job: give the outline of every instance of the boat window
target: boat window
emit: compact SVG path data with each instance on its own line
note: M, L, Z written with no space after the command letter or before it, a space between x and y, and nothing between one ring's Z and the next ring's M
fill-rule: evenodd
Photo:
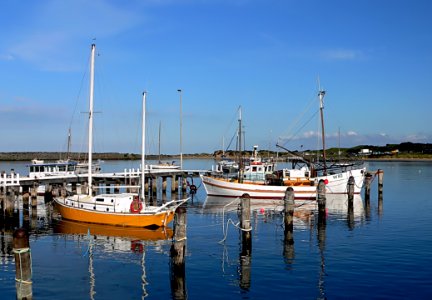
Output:
M60 172L64 172L66 170L66 166L64 165L60 165L59 167L58 165L58 169Z
M252 168L252 172L256 172L257 171L257 167L255 166L253 167Z
M74 166L72 165L68 165L68 171L74 171Z
M30 166L30 172L35 172L35 167L34 166Z
M96 201L100 202L104 202L104 198L96 198Z

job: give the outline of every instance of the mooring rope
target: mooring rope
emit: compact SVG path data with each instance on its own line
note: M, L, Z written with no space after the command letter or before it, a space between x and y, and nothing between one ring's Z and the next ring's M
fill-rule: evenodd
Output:
M237 201L241 200L240 199L238 196L236 199L229 203L225 205L222 212L223 214L223 218L222 222L223 228L223 232L224 238L218 243L223 243L227 238L228 230L228 226L230 223L242 231L248 232L253 230L252 229L252 228L247 229L239 227L240 222L235 223L231 220L233 219L228 219L226 223L226 230L225 228L225 224L224 220L225 216L225 208L230 205ZM249 222L251 221L249 220L244 220Z
M87 254L88 253L89 253L90 248L92 245L92 241L90 237L90 229L88 229L87 236L87 237L89 241L89 243L87 249L83 255L84 258Z
M29 252L30 266L30 274L32 274L32 264L31 251L29 247L25 248L18 248L20 249L13 248L12 252L16 254L18 254L19 258L20 266L20 275L21 279L15 278L16 281L22 283L30 284L33 282L30 280L22 280L23 275L22 264L21 254L24 253Z

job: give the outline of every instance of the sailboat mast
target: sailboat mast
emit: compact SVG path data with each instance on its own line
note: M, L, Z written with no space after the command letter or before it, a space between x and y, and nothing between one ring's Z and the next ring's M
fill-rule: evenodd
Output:
M67 150L67 155L66 159L69 160L71 157L70 152L71 154L71 128L69 128L68 131L68 135Z
M178 91L180 95L180 168L182 171L183 167L183 161L182 144L182 90L180 89L178 89Z
M324 171L324 175L327 175L326 158L326 154L325 135L324 118L323 114L324 104L324 100L325 92L324 90L320 90L318 94L319 95L320 105L321 126L322 130L322 136L323 154Z
M159 124L159 130L158 143L158 147L159 161L159 165L161 162L161 120Z
M94 90L94 72L95 50L95 44L91 44L91 54L90 77L90 82L89 105L89 112L88 147L88 194L92 196L92 163L93 141L93 112Z
M239 108L239 119L238 121L239 125L238 132L239 158L239 182L242 183L243 181L243 166L242 147L242 120L241 105Z
M145 125L146 119L145 121L146 107L146 91L143 92L142 103L142 132L141 163L141 197L143 204L144 207L145 205Z

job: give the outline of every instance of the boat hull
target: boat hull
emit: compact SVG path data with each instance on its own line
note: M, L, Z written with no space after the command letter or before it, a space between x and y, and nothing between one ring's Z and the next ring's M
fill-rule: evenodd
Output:
M363 184L365 169L357 169L332 175L315 177L311 185L293 185L289 186L285 185L281 186L272 185L256 184L240 183L214 177L202 175L201 176L207 195L213 196L234 197L240 197L245 193L249 194L250 198L269 199L283 199L286 191L288 187L292 187L295 195L295 199L316 199L316 195L317 185L320 180L326 181L326 194L347 194L347 185L349 177L353 176L355 181L354 190L354 194L359 194Z
M161 227L166 226L173 220L174 216L175 210L169 210L156 213L152 213L148 214L144 213L118 213L110 212L94 211L87 209L82 209L77 207L73 207L63 204L60 199L55 199L55 204L57 209L62 217L67 220L90 223L109 225L127 227L145 227L156 226Z

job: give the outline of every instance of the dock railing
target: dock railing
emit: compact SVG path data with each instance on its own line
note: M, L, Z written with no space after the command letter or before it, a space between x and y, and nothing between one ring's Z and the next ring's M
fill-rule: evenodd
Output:
M0 186L6 187L9 186L20 186L20 177L18 173L12 172L9 174L4 173L6 172L1 172L0 177Z

